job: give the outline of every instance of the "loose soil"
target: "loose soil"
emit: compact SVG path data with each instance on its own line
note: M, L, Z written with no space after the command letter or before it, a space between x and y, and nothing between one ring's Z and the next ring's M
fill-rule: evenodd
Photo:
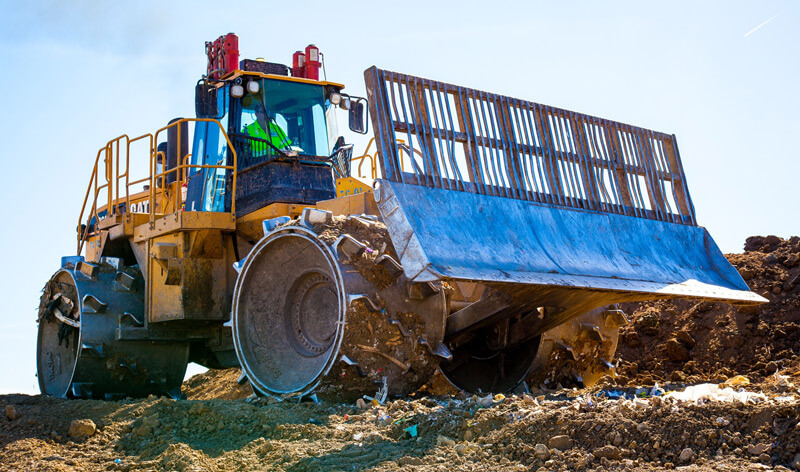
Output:
M784 240L770 236L749 238L744 253L727 256L752 288L769 299L769 304L744 309L716 303L673 300L626 305L633 322L622 330L617 379L608 378L589 390L536 391L515 396L414 396L381 405L279 402L272 399L251 397L249 387L236 384L238 369L210 372L191 378L183 385L187 400L155 398L111 402L55 399L41 396L0 395L0 443L0 471L23 470L65 471L70 470L176 471L223 470L340 471L561 470L800 470L800 362L798 358L800 347L800 238ZM739 379L735 387L765 394L753 401L682 401L662 396L637 398L657 383L664 389L678 391L698 382L722 382L739 374L748 377L750 386ZM86 440L69 437L70 422L87 419L94 421L97 432ZM607 398L625 392L629 399Z
M670 300L623 305L623 309L631 315L632 324L622 329L617 355L620 360L618 384L631 385L671 382L694 383L711 380L723 380L737 374L745 375L757 382L774 375L776 371L795 376L800 372L800 240L797 236L785 241L775 236L760 237L747 238L744 253L727 255L728 259L738 270L751 289L769 300L767 304L749 307L736 307L724 303Z

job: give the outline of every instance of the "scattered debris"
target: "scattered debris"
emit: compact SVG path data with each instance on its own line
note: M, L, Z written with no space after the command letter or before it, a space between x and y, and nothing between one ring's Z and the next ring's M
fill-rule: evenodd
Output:
M767 400L766 396L760 393L749 392L742 390L736 391L730 387L720 388L721 386L714 384L701 384L688 387L684 391L670 392L666 393L665 397L675 399L681 401L688 401L700 404L708 401L729 402L753 403Z

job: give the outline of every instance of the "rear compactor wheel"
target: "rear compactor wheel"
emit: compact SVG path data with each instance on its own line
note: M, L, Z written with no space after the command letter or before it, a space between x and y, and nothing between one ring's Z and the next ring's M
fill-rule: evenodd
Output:
M242 266L234 291L232 320L235 349L244 373L257 393L283 397L301 396L313 393L323 398L350 401L365 395L381 401L387 397L411 394L430 379L441 358L449 354L442 344L445 310L444 293L429 286L416 287L409 284L395 258L383 224L357 217L327 219L328 224L284 226L269 233L255 245Z
M540 341L540 336L513 346L500 349L493 349L486 344L484 336L479 335L467 343L453 350L453 360L442 364L441 370L445 377L457 388L472 393L495 393L511 391L523 382L536 356Z
M44 288L39 310L37 350L37 374L41 392L48 395L73 398L94 398L139 397L152 394L178 397L188 358L189 346L185 343L158 343L145 340L117 340L117 328L143 328L144 314L141 277L137 269L120 267L119 261L113 259L114 264L92 264L82 261L66 265L53 276Z

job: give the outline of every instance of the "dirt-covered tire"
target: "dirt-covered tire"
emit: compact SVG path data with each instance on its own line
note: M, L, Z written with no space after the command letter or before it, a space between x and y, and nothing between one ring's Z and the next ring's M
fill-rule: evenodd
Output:
M234 346L244 373L256 392L283 397L294 397L315 394L322 398L350 401L365 395L381 401L389 396L407 395L417 390L431 378L441 358L434 352L444 336L445 294L428 286L424 291L410 285L398 263L384 226L376 221L355 217L328 217L325 222L310 224L302 218L272 231L255 245L242 265L234 290L232 313Z
M180 397L180 389L188 360L189 344L180 342L158 343L145 339L119 340L119 330L144 328L143 284L138 269L122 267L118 260L116 264L92 264L81 260L66 265L56 272L44 288L40 303L38 320L37 357L37 373L40 389L43 394L71 398L98 398L141 397L153 394Z

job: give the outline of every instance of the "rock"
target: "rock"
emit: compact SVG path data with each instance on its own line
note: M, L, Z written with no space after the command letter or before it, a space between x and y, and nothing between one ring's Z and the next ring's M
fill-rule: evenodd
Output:
M440 434L437 438L437 445L439 446L452 447L455 445L455 441L452 439L448 437L441 435Z
M670 375L670 380L674 382L681 382L685 380L685 376L683 372L681 371L675 370L677 371L673 371Z
M12 421L17 419L19 418L19 414L18 413L13 405L6 405L5 410L5 412L7 419Z
M90 437L94 435L96 431L96 426L94 422L90 419L79 419L71 421L69 428L69 436L75 439L82 440Z
M159 419L155 416L150 416L152 417L147 417L142 420L142 423L152 429L154 429L158 427L160 423Z
M707 441L706 439L702 437L699 437L695 439L695 446L696 444L699 449L704 449L707 445Z
M763 239L763 243L764 245L775 246L779 245L782 241L782 239L777 236L773 235L768 235Z
M758 456L764 453L770 449L770 444L764 443L758 443L760 444L751 445L747 447L747 452L752 455Z
M561 451L564 451L572 448L573 443L572 439L568 436L564 435L559 435L553 437L549 439L548 444L549 448L553 449L557 449Z
M694 339L688 331L679 331L676 335L676 339L689 349L693 348L696 343Z
M690 448L686 448L681 451L681 452L679 456L679 460L682 462L689 462L693 460L695 456L695 455L694 451Z
M687 349L677 340L677 339L673 338L668 340L665 344L665 348L668 356L673 360L678 361L688 361L690 357Z
M746 252L750 252L759 251L764 244L764 236L752 236L747 238L745 244L744 249Z
M405 456L398 459L397 462L400 466L407 465L421 465L424 463L422 459L418 457L410 456Z
M793 469L800 471L800 453L797 453L794 457L792 464L791 463Z
M189 410L189 414L198 415L199 415L210 412L211 411L209 407L203 403L196 403L191 406Z
M618 447L622 445L623 441L622 435L619 432L615 432L612 437L612 441L613 445Z
M367 405L365 401L361 398L358 398L356 402L356 406L358 410L363 410L367 409Z
M308 209L304 209L303 215L304 219L307 223L314 224L331 224L333 220L333 213L329 211L311 208L306 208Z
M755 271L753 269L744 267L744 268L739 269L739 272L743 279L747 281L747 280L751 280L755 275Z
M466 444L461 443L461 444L456 445L455 450L456 453L463 456L464 455L468 452L468 448L467 448Z
M550 452L548 448L543 444L536 444L534 448L534 452L537 458L541 460L546 461L550 458Z
M466 441L470 441L473 439L474 435L473 431L470 429L469 429L465 431L463 435L463 439Z
M150 435L152 431L150 427L145 424L142 424L135 428L134 427L133 433L137 435L142 437ZM208 426L206 428L208 431Z
M594 450L593 455L598 458L604 458L614 460L619 460L622 456L621 450L614 446L610 445L606 445L601 447Z

